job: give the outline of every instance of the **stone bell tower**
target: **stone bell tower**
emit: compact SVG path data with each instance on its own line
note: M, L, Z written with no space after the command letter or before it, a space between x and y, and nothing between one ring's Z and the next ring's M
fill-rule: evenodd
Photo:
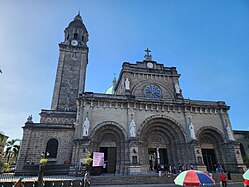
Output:
M64 41L59 44L60 51L54 89L52 101L51 110L76 112L76 99L80 93L84 92L85 86L86 71L86 67L88 63L88 52L89 50L87 45L88 39L88 32L84 24L80 14L78 14L65 30L64 33Z

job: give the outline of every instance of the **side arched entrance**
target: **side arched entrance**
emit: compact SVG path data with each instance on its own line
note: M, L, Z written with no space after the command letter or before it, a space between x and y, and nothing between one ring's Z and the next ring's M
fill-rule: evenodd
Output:
M144 169L148 168L151 170L157 169L158 165L164 164L177 165L179 163L183 163L188 160L187 155L184 156L184 152L187 151L187 145L185 140L185 136L182 128L177 122L172 119L170 119L163 117L156 117L155 115L152 119L145 121L142 127L138 132L142 150L139 155L140 159L140 163L144 166Z
M109 173L119 173L123 172L124 168L125 152L125 140L124 129L122 129L122 127L117 124L113 122L106 122L97 126L94 130L91 136L92 138L92 148L93 152L104 152L104 155L105 167L102 172Z
M212 127L208 128L207 127L199 130L197 134L198 141L201 149L203 160L203 161L206 166L208 171L215 171L217 165L218 166L220 164L224 164L225 149L224 142L224 138L222 137L222 133L217 130L219 129L210 128Z

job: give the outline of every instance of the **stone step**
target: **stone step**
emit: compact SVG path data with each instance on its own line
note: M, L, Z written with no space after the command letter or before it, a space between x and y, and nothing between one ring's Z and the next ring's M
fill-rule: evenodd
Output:
M156 176L141 176L137 175L129 176L112 176L108 175L106 176L91 176L91 183L95 185L112 184L118 185L119 184L158 184L173 183L173 181L175 177L171 177L163 176L162 177Z

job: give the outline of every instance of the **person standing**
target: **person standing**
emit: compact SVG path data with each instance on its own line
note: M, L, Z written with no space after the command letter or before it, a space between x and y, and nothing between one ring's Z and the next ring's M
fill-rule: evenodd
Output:
M227 181L225 173L222 171L220 175L220 180L222 184L222 187L227 187L227 183L226 179Z
M84 177L84 187L89 187L90 185L90 178L88 170L86 170Z
M227 173L227 178L229 183L233 184L231 176L231 174L228 170Z

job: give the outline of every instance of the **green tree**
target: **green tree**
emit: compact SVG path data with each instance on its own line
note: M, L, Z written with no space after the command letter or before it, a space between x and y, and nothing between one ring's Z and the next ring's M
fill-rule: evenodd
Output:
M13 139L9 141L6 144L5 157L7 157L7 163L8 163L10 158L13 158L15 161L16 162L18 154L19 154L20 147L21 146L15 143L20 142L20 140L18 139Z

